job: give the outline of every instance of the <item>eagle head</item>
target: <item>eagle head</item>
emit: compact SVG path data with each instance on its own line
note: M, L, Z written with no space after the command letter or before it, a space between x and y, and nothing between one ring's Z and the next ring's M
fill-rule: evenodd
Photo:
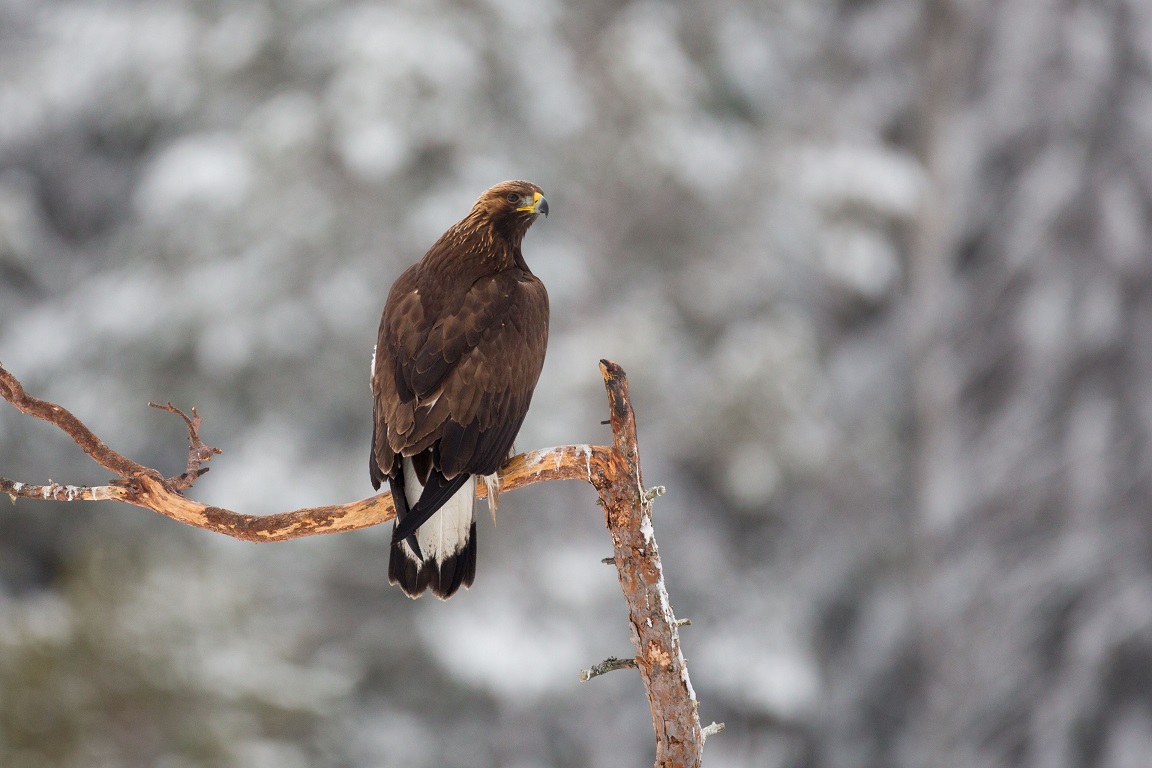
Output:
M473 208L473 215L483 220L496 231L518 244L537 216L542 214L547 218L549 207L540 187L530 182L519 180L513 180L500 183L490 188L479 197Z

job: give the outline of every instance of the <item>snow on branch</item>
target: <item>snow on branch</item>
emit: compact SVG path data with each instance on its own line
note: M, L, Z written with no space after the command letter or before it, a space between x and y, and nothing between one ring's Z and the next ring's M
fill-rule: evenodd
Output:
M613 559L627 605L636 657L618 662L613 668L638 667L648 695L656 739L656 768L699 767L706 736L723 725L701 729L696 699L680 647L678 629L685 624L674 616L665 586L652 521L652 504L663 488L646 489L642 483L635 417L629 397L626 375L619 365L605 359L599 363L609 399L613 446L568 445L528 452L509 459L501 468L491 492L505 492L546 480L580 479L596 488L613 544ZM355 530L392 520L395 513L389 492L349 503L301 509L268 515L251 515L197 502L182 495L207 469L203 464L222 451L203 442L199 434L201 419L193 408L191 417L171 404L149 404L180 416L189 432L189 451L185 472L172 477L120 455L101 440L73 414L59 405L30 396L18 380L0 364L0 396L24 413L55 425L67 434L87 455L118 478L103 486L39 485L0 478L0 493L19 498L65 501L114 500L146 508L186 524L248 541L271 542L318 534ZM476 496L486 498L490 488L480 482Z

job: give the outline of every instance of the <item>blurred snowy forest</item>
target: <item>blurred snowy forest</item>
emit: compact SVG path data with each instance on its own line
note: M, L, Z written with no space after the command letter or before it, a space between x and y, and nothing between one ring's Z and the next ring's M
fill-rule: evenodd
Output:
M707 743L707 765L806 768L1147 766L1152 748L1152 3L1147 0L680 0L428 0L388 3L323 0L0 0L0 359L33 393L68 406L118 451L174 475L184 467L186 433L177 418L147 408L149 399L201 409L205 439L225 451L191 493L199 500L259 514L368 496L368 361L389 284L492 182L525 177L545 188L553 214L530 231L524 252L553 297L550 354L518 448L610 440L597 359L614 358L630 373L648 483L667 485L655 524L672 595L704 721L726 720L729 729ZM601 512L587 485L554 482L505 496L495 529L482 508L477 586L447 603L409 600L386 582L388 527L272 545L237 543L120 504L5 503L0 519L0 764L8 768L474 766L638 766L652 760L650 715L637 674L620 672L580 685L578 669L632 651ZM28 482L102 483L109 478L59 433L0 406L0 475Z

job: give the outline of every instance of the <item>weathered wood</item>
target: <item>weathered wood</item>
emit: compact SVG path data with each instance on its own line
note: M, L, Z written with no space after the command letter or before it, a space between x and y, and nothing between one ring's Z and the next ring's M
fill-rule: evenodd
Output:
M681 650L677 624L665 586L652 520L652 495L643 486L635 418L624 371L612 361L602 360L600 366L608 394L614 445L604 471L592 480L601 500L611 537L621 588L628 605L632 639L637 651L636 658L649 700L656 739L656 768L680 768L700 766L704 739L698 713L698 706Z

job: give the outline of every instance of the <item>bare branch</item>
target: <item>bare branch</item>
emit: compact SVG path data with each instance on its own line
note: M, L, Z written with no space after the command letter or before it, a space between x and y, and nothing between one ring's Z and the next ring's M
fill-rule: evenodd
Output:
M74 486L38 486L0 478L0 491L11 496L68 501L112 499L147 508L185 524L245 540L259 542L275 542L311 535L333 533L369 527L394 519L394 508L390 494L386 492L350 503L309 508L265 515L250 515L196 502L172 490L154 469L155 474L142 476L124 485L101 486L85 489ZM538 450L513 457L501 468L501 487L504 492L546 480L577 479L588 481L588 471L601 472L609 449L597 446L573 445ZM477 497L486 498L487 490L483 484L478 484ZM53 487L65 490L55 490L46 496L44 489Z
M635 658L628 658L622 659L614 657L610 657L586 670L580 670L579 677L582 682L586 682L594 678L619 669L636 669L638 665Z
M567 445L516 455L503 465L491 490L505 492L541 481L578 478L595 486L613 542L614 557L604 560L617 566L621 588L628 605L632 639L638 655L632 660L610 659L580 674L584 680L617 668L638 667L648 696L657 743L656 766L699 767L706 734L718 732L722 725L701 729L697 704L680 647L678 628L688 623L675 618L666 589L652 523L652 502L665 491L661 485L645 490L641 475L635 418L623 369L604 359L600 365L609 399L614 446ZM12 497L63 500L116 500L151 509L182 523L250 541L269 542L363 528L391 520L395 516L391 496L387 492L354 502L266 515L250 515L196 502L180 494L206 470L201 465L221 451L203 443L199 434L201 420L194 408L190 417L171 404L153 406L179 415L189 432L189 452L185 473L166 479L158 470L133 462L110 449L66 408L29 396L17 380L0 365L0 395L23 412L58 426L93 459L122 479L108 486L33 485L0 478L0 491ZM477 497L486 498L490 486L478 483Z
M665 586L651 518L652 502L661 492L644 488L641 474L636 424L624 371L614 362L602 360L600 366L609 399L614 446L607 471L591 480L599 494L613 542L620 585L629 608L632 639L638 653L636 658L649 700L657 744L656 767L699 767L704 742L696 700L680 645L678 627Z
M186 524L248 541L271 542L318 534L354 530L389 521L395 516L391 496L387 492L349 503L302 509L267 515L251 515L193 501L177 492L190 487L205 470L200 465L222 451L204 444L199 435L201 419L194 408L190 417L170 403L151 406L180 415L188 430L190 443L186 472L166 480L160 471L139 464L110 449L67 408L30 396L15 377L0 365L0 395L22 412L58 426L95 461L121 478L121 482L106 486L84 487L57 484L39 485L0 478L0 491L12 497L71 501L116 500L147 508ZM500 489L511 490L537 482L559 479L580 479L590 483L593 475L602 472L611 449L583 444L538 450L511 458L500 470ZM477 498L487 497L487 484L478 485Z
M86 486L64 485L57 483L50 483L46 485L29 484L0 478L0 494L7 494L14 504L18 497L60 501L85 501L117 499L124 500L128 490L122 486Z
M28 395L18 380L9 373L0 362L0 395L23 413L50 422L62 430L98 464L121 478L133 478L148 475L159 477L158 472L124 457L107 446L77 418L63 407Z

